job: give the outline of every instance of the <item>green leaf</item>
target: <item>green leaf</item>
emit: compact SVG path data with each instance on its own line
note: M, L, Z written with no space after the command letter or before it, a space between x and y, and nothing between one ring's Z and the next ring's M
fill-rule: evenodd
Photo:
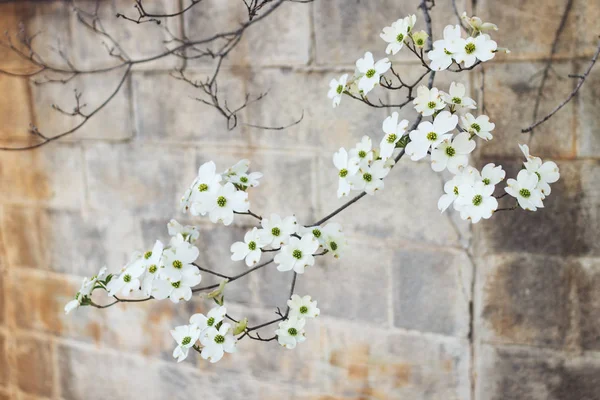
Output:
M405 148L408 143L410 142L410 138L409 135L405 135L400 138L400 139L396 144L396 148Z

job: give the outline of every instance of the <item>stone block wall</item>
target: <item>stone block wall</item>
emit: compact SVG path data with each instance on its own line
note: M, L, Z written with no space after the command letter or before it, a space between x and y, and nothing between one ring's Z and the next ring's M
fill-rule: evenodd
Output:
M379 30L400 16L417 11L417 0L317 0L309 4L287 4L263 24L252 29L223 68L223 91L233 103L245 94L269 90L268 96L243 112L244 121L269 125L287 125L304 113L303 123L283 131L264 131L241 125L231 132L217 112L193 100L194 90L168 76L180 61L161 61L137 68L113 102L76 134L32 152L0 152L0 399L62 400L195 398L328 400L393 399L495 400L499 399L600 400L600 122L600 66L596 68L576 98L530 138L519 131L530 123L541 73L566 4L565 0L458 0L457 7L498 24L497 42L513 51L467 74L439 73L436 81L442 87L457 79L467 84L472 95L496 124L495 140L479 147L474 164L502 163L513 176L522 161L517 142L529 142L533 154L557 160L562 176L539 213L503 212L472 227L450 212L440 215L436 207L444 180L425 163L402 160L375 197L367 197L336 218L349 233L352 249L340 260L322 260L298 282L298 293L308 293L318 300L323 315L308 327L308 340L295 351L286 351L274 343L241 342L239 352L212 366L193 355L181 365L172 360L173 341L167 331L210 305L199 301L176 305L166 302L123 304L104 310L84 308L66 317L61 309L79 287L80 280L105 264L116 271L132 251L150 246L156 238L167 239L166 224L172 217L201 226L201 262L233 274L247 267L229 261L229 244L241 238L250 221L238 217L234 228L217 227L204 220L192 220L177 211L178 200L200 163L213 159L223 168L243 157L266 175L260 187L251 193L252 208L261 213L296 214L300 222L309 224L338 206L331 156L340 146L352 146L364 133L378 138L385 113L345 99L335 111L326 96L328 80L351 66L367 49L383 55ZM65 85L37 85L24 79L0 75L0 144L23 144L32 140L26 130L31 121L47 132L58 132L74 123L51 110L51 103L72 108L72 91L77 86L92 107L113 87L118 76L79 78ZM83 32L64 1L17 1L0 3L0 29L15 29L22 20L30 32L43 31L38 40L44 49L59 42L78 66L93 67L111 62L98 40ZM539 110L547 113L571 91L577 81L565 77L585 68L597 45L600 3L574 0ZM267 268L231 285L230 307L234 313L261 322L285 301L288 277ZM137 25L110 17L117 11L129 10L129 0L102 1L106 24L133 58L160 52L166 33L154 24ZM242 11L227 1L206 0L183 17L169 20L168 29L193 37L238 21ZM433 13L435 34L456 21L450 1L437 1ZM27 65L0 46L0 68L27 72ZM200 79L209 72L210 64L188 64L189 72ZM408 75L419 66L404 52L397 58ZM150 1L154 8L176 12L180 1Z

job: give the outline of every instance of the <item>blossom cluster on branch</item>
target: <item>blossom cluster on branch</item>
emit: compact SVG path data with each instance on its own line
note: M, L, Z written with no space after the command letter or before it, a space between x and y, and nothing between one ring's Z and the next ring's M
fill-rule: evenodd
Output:
M349 151L343 147L332 155L338 178L337 197L347 197L352 191L360 193L339 208L313 224L302 224L292 215L271 214L264 218L250 210L249 192L259 187L264 174L250 171L250 161L242 160L219 174L213 161L202 164L190 186L181 198L181 209L195 217L207 217L212 223L230 226L238 215L253 218L255 223L240 240L230 245L231 260L245 263L248 268L245 272L234 276L212 270L198 261L200 253L194 243L201 238L196 226L184 226L173 220L167 225L171 239L166 247L160 240L148 251L133 253L129 262L116 273L108 275L105 267L94 277L85 279L74 299L64 307L67 313L82 306L105 308L118 303L169 299L173 302L189 301L196 292L215 301L216 306L206 314L193 314L188 324L176 327L170 332L176 343L173 355L178 361L184 360L192 349L211 362L217 362L227 353L234 353L240 340L245 338L267 342L276 340L283 347L292 349L306 340L305 327L307 322L321 314L316 301L309 295L294 294L297 278L316 266L316 257L330 255L338 259L349 246L341 226L329 220L362 198L384 189L384 182L396 163L406 154L415 162L428 158L434 171L449 171L453 176L445 185L437 207L443 212L452 205L462 218L475 223L491 217L495 211L521 208L532 211L543 207L543 201L550 193L550 185L560 178L556 163L530 155L528 145L519 145L527 161L515 179L508 179L502 195L495 195L496 188L506 177L502 166L489 163L480 170L469 164L469 157L478 145L501 135L487 116L476 113L477 103L468 95L464 85L453 81L446 92L433 86L436 71L445 70L460 72L492 59L499 50L487 32L498 29L495 25L464 15L462 19L469 28L465 38L460 25L445 27L442 40L432 41L431 22L426 1L421 5L428 31L414 32L417 16L409 15L384 28L380 36L387 44L385 53L394 55L406 48L418 58L426 70L416 82L407 85L387 57L377 60L370 51L357 61L354 75L345 74L331 81L328 96L336 108L345 95L373 107L399 108L412 103L419 116L412 124L395 111L382 122L383 135L377 147L367 134ZM272 264L280 271L291 276L291 285L285 311L277 307L275 319L251 326L247 318L235 318L228 313L225 304L227 284ZM367 95L378 86L391 90L408 89L407 101L400 105L371 102ZM91 299L95 290L105 291L114 301L103 306ZM200 287L203 273L220 278L220 283ZM506 196L514 197L514 207L499 208L498 200ZM258 331L269 328L272 336L262 337ZM428 85L418 85L428 74ZM426 64L424 56L426 49L430 63Z

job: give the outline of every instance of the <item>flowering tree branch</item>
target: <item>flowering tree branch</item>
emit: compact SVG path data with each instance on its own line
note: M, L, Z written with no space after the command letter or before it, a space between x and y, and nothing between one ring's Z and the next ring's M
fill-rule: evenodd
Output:
M196 60L202 58L217 60L212 74L204 80L187 79L184 68L173 71L172 76L189 84L202 92L206 96L195 99L200 102L216 109L226 120L228 129L233 129L238 125L239 112L254 102L261 100L267 93L254 96L247 94L243 103L232 108L221 96L218 87L218 77L223 62L241 41L247 29L265 19L285 3L302 3L306 1L286 0L242 0L248 11L247 20L236 28L199 38L177 37L166 29L172 39L168 42L175 45L171 48L153 55L135 59L127 55L121 45L105 28L99 15L100 1L96 0L94 10L90 12L79 7L76 1L72 0L73 11L80 25L104 40L103 46L116 63L112 66L88 69L77 67L61 50L57 50L64 63L60 64L48 61L36 50L35 41L36 35L29 36L22 24L15 38L6 33L4 41L0 41L0 46L7 48L29 64L32 70L28 72L17 72L0 69L0 74L24 78L31 78L35 84L42 85L52 83L67 83L80 76L90 76L106 74L116 71L122 71L121 77L114 89L97 107L87 112L82 111L84 106L80 104L81 92L76 92L74 112L64 112L62 107L53 104L53 108L64 115L81 119L76 126L66 131L50 135L39 130L35 125L31 124L30 131L37 142L21 146L1 146L0 150L11 151L32 150L79 131L92 118L109 104L121 90L129 77L133 67L172 57L187 60ZM139 15L137 20L118 13L117 17L138 23L147 22L159 23L161 19L177 17L201 3L202 0L192 0L191 4L177 13L169 14L146 13L142 0L136 0L134 7L138 10ZM277 127L267 127L252 123L253 128L274 129L283 129L301 122L301 117L287 126Z

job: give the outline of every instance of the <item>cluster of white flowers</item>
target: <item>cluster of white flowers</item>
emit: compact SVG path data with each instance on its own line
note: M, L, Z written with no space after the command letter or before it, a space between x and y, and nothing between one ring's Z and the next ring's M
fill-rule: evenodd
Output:
M246 160L241 160L232 167L220 174L216 172L216 164L211 161L200 166L197 177L181 199L181 205L184 212L188 211L195 216L208 214L210 219L214 223L221 222L226 226L232 224L234 217L234 213L243 213L248 211L249 205L247 189L258 186L263 174L259 172L248 173L250 162Z
M280 322L278 328L275 332L280 345L288 349L294 349L298 343L304 342L306 340L304 327L305 329L306 319L316 318L321 313L317 305L317 301L312 301L309 295L301 297L295 294L287 302L289 309L289 318Z
M193 348L200 352L202 358L211 362L215 363L222 359L224 353L232 353L236 352L236 345L237 341L235 335L240 334L244 327L239 326L233 327L228 323L224 321L227 312L225 306L219 306L210 310L208 314L204 315L199 313L191 316L189 325L185 325L179 326L170 331L171 334L177 345L173 352L173 356L179 363L187 358L190 349Z

